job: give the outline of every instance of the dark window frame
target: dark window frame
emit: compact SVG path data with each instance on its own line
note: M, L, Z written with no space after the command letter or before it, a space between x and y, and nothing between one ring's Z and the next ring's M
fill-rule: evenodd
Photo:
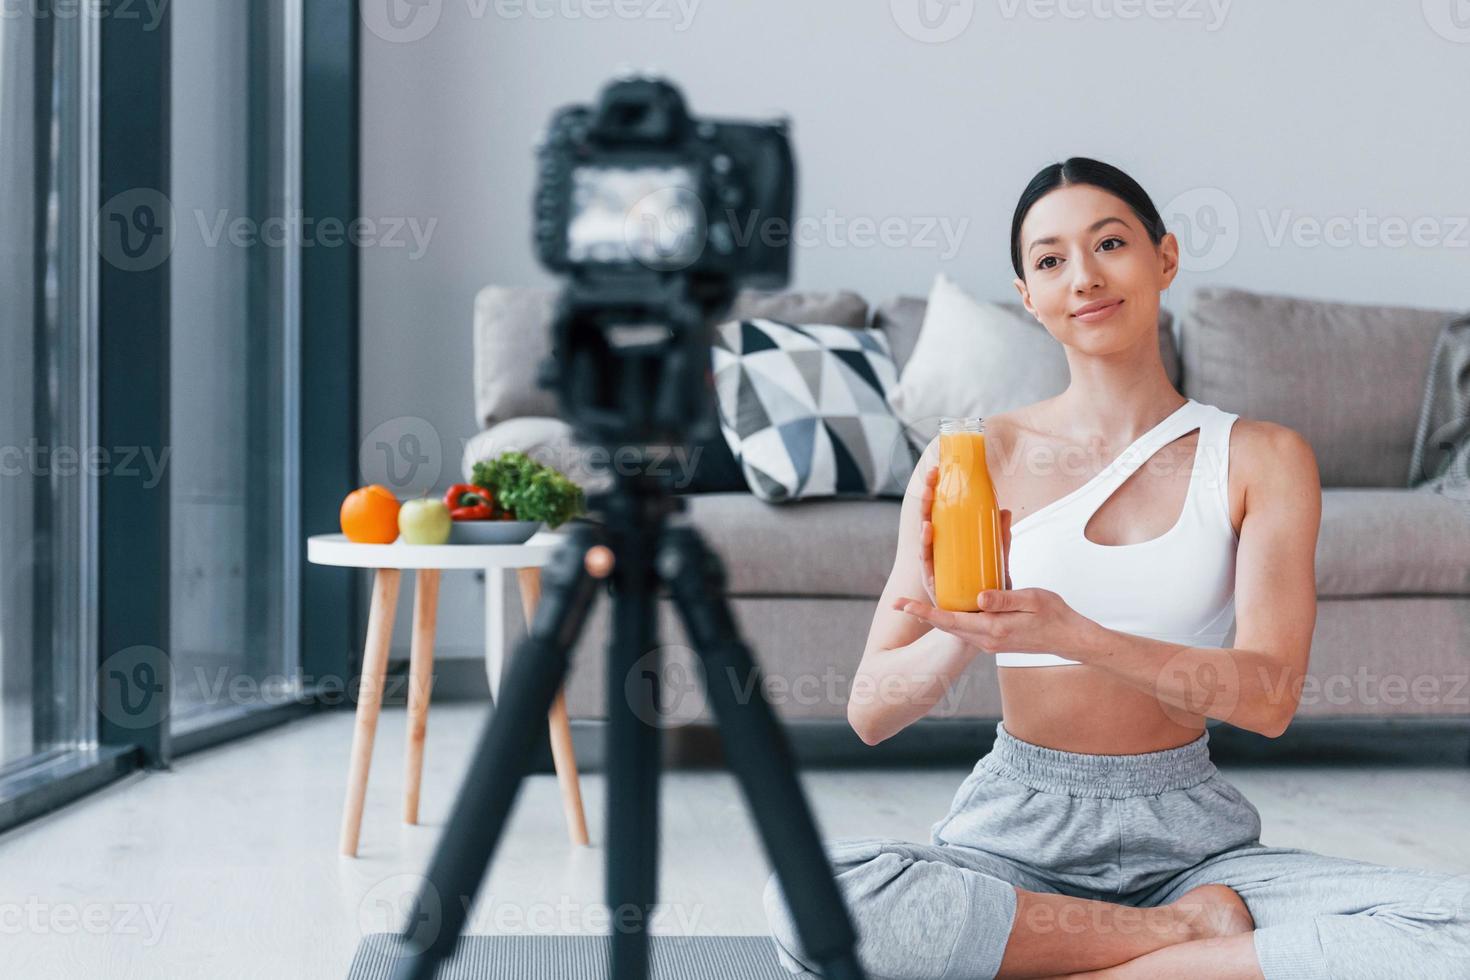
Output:
M314 711L316 686L346 680L355 664L357 598L351 577L306 564L304 534L336 529L336 503L355 486L358 425L358 253L351 244L340 249L304 249L301 260L298 436L296 440L300 526L299 632L302 675L307 685L303 702L237 710L202 728L171 737L167 710L139 714L122 703L124 686L97 682L97 746L43 754L0 775L0 832L45 814L140 768L166 768L173 759ZM144 667L156 686L150 697L169 696L169 483L167 470L154 488L120 474L99 475L96 486L96 633L85 669L101 676L108 657L128 649L127 670ZM97 438L99 445L149 447L159 454L169 441L170 262L138 272L95 261ZM132 189L169 187L171 8L164 6L156 22L141 18L100 18L97 23L95 204ZM346 225L359 215L359 22L353 0L301 0L302 69L300 100L302 209L309 220L338 219ZM251 126L261 125L261 113L252 110Z

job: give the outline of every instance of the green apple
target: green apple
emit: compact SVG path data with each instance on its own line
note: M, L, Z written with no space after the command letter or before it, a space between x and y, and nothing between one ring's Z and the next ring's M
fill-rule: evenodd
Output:
M436 545L444 544L449 540L452 528L452 521L449 509L442 500L422 498L405 502L399 510L398 523L402 541L407 544Z

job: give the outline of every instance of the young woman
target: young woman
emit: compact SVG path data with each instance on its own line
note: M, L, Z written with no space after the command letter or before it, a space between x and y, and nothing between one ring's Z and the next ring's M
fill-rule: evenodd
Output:
M1314 454L1298 433L1274 423L1248 420L1182 396L1167 379L1157 339L1159 299L1178 269L1178 243L1139 184L1113 166L1077 157L1037 173L1014 211L1011 245L1017 287L1026 308L1065 347L1071 385L1052 399L985 419L987 460L1002 510L1006 589L982 594L979 613L947 612L934 606L931 509L936 487L937 442L927 448L904 497L897 557L870 631L855 688L879 695L849 703L849 720L863 740L873 745L926 715L977 657L995 657L1004 711L995 745L960 787L928 845L873 838L834 842L830 855L861 939L860 958L877 978L1099 977L1366 980L1470 977L1470 878L1394 869L1261 844L1259 812L1210 764L1206 718L1275 737L1288 726L1296 707L1315 620L1314 558L1322 499ZM793 972L810 969L775 879L765 900L782 962ZM1235 645L1222 647L1233 621Z

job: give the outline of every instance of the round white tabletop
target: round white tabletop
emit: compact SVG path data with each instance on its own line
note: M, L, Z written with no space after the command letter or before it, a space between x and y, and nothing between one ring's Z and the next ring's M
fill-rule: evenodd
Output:
M398 542L387 544L367 544L350 542L342 533L315 535L308 538L308 561L315 564L341 567L444 570L461 569L531 568L549 565L556 550L567 539L563 533L540 531L522 544L469 544L415 545Z

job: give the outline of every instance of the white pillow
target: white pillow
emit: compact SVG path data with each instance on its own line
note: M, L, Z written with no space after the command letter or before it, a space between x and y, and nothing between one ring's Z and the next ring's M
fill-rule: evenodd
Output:
M940 417L986 417L1057 395L1067 388L1070 377L1064 349L1034 318L997 304L973 299L942 272L933 283L915 348L887 400L917 446L922 448L937 434Z

